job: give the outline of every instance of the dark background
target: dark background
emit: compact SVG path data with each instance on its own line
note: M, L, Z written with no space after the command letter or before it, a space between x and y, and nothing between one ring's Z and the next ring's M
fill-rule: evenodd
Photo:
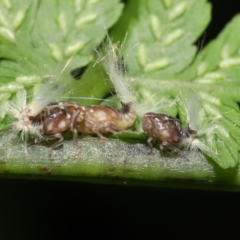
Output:
M188 238L201 239L206 238L211 239L235 236L239 238L240 214L240 193L228 192L170 189L139 187L131 187L108 185L103 185L69 182L61 182L33 180L6 180L0 179L0 239L74 239L107 238L111 239L136 238L160 239L179 238L183 235ZM205 45L211 39L216 37L224 26L236 13L240 12L240 3L235 0L212 0L213 6L213 19L203 37Z

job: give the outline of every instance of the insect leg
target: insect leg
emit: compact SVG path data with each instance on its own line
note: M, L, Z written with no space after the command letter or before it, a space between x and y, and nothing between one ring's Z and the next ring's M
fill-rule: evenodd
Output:
M147 140L147 143L150 149L148 153L148 155L152 153L153 147L152 141L153 142L155 142L155 139L153 137L149 137Z
M181 155L182 153L182 151L177 148L166 141L162 141L159 146L162 151L165 149L163 148L166 148L172 152L173 152L177 153Z
M107 138L103 136L99 130L98 129L94 129L93 127L92 132L97 135L100 139L106 140Z
M76 118L80 112L78 109L77 111L75 111L72 117L72 119L70 125L70 129L73 130L74 132L75 135L75 128L74 131L73 128Z
M105 127L106 131L113 133L115 133L120 132L126 130L122 128L113 123L113 122L110 121L105 123L106 126Z
M78 132L75 128L73 131L74 136L73 134L73 144L76 146L80 147L81 146L78 141Z
M166 141L162 141L164 142L161 142L159 146L161 151L165 150L163 149L166 148L172 152L176 153L181 156L188 160L189 160L183 152L184 151L182 151L176 147Z
M48 156L51 157L53 149L61 145L62 144L63 144L64 139L61 133L57 133L49 136L47 136L43 138L35 139L34 144L37 144L44 141L48 141L52 140L59 139L59 140L49 147L49 149Z
M101 133L101 129L104 132L108 132L115 133L120 131L124 131L124 129L116 125L111 121L107 121L103 123L97 123L92 126L92 132L98 135L98 137L102 139L106 139Z

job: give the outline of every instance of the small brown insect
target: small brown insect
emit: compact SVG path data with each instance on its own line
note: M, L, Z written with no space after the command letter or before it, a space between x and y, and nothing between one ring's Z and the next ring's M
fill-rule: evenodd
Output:
M124 131L128 127L132 126L137 116L135 112L131 108L131 103L122 103L122 108L119 110L113 107L100 105L84 107L75 103L71 102L60 102L58 103L51 103L39 114L35 117L28 116L28 120L32 128L37 130L42 136L36 138L33 143L36 144L45 141L51 140L58 139L49 149L49 156L53 155L52 154L52 150L62 144L64 140L62 133L70 130L74 133L73 140L74 145L78 145L77 137L79 132L86 134L95 134L103 139L105 138L102 134L110 132L111 133L115 133L120 131ZM27 118L25 115L25 120Z
M131 126L134 122L137 116L130 103L122 103L122 108L119 110L113 107L107 106L100 106L102 105L84 107L74 102L52 102L48 103L50 97L46 99L42 99L38 97L34 98L30 104L26 104L26 93L25 89L23 89L17 93L16 98L14 102L7 102L2 108L5 112L11 115L17 119L13 124L13 129L16 133L20 132L24 142L25 152L27 155L27 141L30 135L35 140L29 145L51 140L57 140L49 149L48 155L51 156L53 149L61 145L64 140L62 133L68 131L74 132L73 141L74 145L78 145L78 132L85 134L95 134L102 138L104 138L102 134L110 132L111 133L122 131Z
M31 144L36 144L45 141L57 139L59 140L53 144L49 149L48 155L51 156L52 154L52 150L62 144L64 140L62 133L71 130L74 132L73 143L77 146L77 131L73 129L74 122L77 115L80 119L85 108L73 102L58 102L60 103L54 102L56 103L51 103L43 109L43 111L36 116L32 117L29 113L24 115L24 121L28 123L29 133L35 136L34 142Z
M107 106L103 106L99 105L86 107L83 114L76 117L73 128L82 133L87 134L96 134L99 138L104 139L105 137L101 134L108 133L114 133L122 131L132 126L135 121L137 116L135 112L131 109L132 103L126 103L121 102L122 106L121 110L113 107Z
M161 143L159 144L160 150L164 150L166 148L171 151L175 152L181 155L183 155L181 150L174 146L178 146L183 145L185 144L185 140L189 138L194 138L197 132L195 130L191 129L188 127L184 128L179 120L173 117L163 114L148 112L150 113L146 113L143 117L142 124L143 131L149 136L147 142L152 151L153 146L152 142L154 142L157 140Z

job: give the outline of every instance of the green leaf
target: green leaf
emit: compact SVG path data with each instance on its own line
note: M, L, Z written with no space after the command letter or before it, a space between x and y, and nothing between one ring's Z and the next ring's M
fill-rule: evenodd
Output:
M196 58L192 66L178 76L176 77L185 78L195 78L195 84L198 84L199 91L206 93L211 93L206 95L206 101L213 98L214 98L221 103L214 106L216 111L223 116L222 117L219 122L222 134L218 134L216 145L216 151L218 151L218 157L213 159L224 168L233 167L237 165L239 160L239 140L238 136L239 132L239 108L235 101L239 101L239 78L240 74L238 61L239 57L240 39L233 33L240 27L240 16L238 15L228 24L218 38L206 46L200 54Z
M59 0L51 1L19 1L9 0L6 5L5 1L0 2L0 20L0 44L0 58L1 56L0 74L2 85L1 85L5 92L4 84L17 80L17 76L25 77L26 82L18 80L22 86L34 85L38 78L41 83L47 77L52 76L63 79L64 82L71 78L69 71L87 65L93 58L93 49L100 44L104 37L106 29L112 26L120 15L123 6L116 0L109 2L103 0L99 1L81 1L73 0L68 2ZM67 68L61 74L62 68Z
M192 45L204 30L210 19L210 4L203 0L170 1L166 4L167 1L152 1L140 0L138 6L138 20L134 19L131 23L129 28L125 46L125 53L129 53L128 58L130 75L137 75L144 74L144 78L165 79L181 71L190 64L193 59L196 52L196 47ZM134 47L138 42L139 45L134 53L130 49Z

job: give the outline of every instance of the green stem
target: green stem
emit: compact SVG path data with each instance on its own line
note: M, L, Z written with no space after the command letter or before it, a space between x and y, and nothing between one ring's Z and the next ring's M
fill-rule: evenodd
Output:
M186 153L190 160L176 156L168 156L162 157L158 149L154 149L152 153L148 155L149 150L145 143L130 144L117 139L111 139L104 141L94 137L86 137L79 140L81 148L74 146L70 140L66 141L61 149L55 150L52 159L47 158L48 147L40 145L29 147L28 152L28 156L25 156L21 143L17 143L7 134L1 138L1 148L0 177L5 178L26 178L77 181L111 184L132 185L165 187L188 188L196 188L212 190L240 190L240 170L239 166L232 169L223 170L214 163L205 159L201 152Z

